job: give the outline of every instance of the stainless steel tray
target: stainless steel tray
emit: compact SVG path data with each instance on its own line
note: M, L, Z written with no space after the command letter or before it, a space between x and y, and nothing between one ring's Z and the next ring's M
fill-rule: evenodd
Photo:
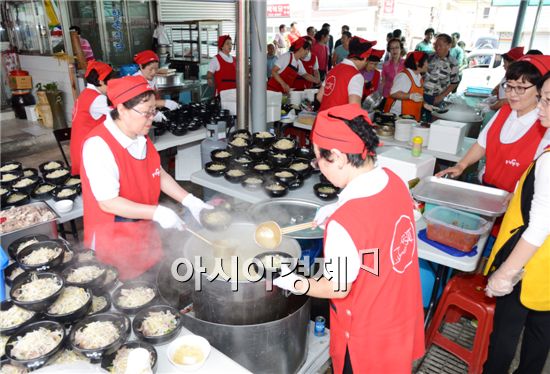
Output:
M509 192L503 190L459 181L432 176L422 179L420 183L411 191L415 199L429 203L446 206L491 217L496 217L501 215L507 210Z
M252 220L256 224L271 220L277 222L281 227L285 227L293 225L312 221L318 209L321 205L313 202L297 199L284 199L278 198L260 202L253 205L250 212ZM295 239L319 239L324 237L324 231L317 227L315 230L307 229L284 235Z

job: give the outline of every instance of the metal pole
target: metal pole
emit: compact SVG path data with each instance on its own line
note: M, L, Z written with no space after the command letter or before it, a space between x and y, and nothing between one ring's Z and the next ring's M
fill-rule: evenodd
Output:
M267 56L266 47L266 1L262 0L253 0L251 3L251 38L250 42L251 60L251 128L253 132L266 131L266 94L267 96L266 77Z
M237 67L237 129L248 129L249 107L249 76L248 59L249 33L249 16L250 0L238 0L238 6L237 29L237 36L236 41L237 47L236 51Z
M536 15L533 26L529 43L529 50L532 49L533 42L535 37L535 34L537 29L538 23L540 17L541 9L542 11L543 0L539 0L539 3L537 9Z
M511 48L517 47L520 41L521 35L523 29L523 25L527 8L528 4L528 0L521 0L518 11L518 14L515 26Z

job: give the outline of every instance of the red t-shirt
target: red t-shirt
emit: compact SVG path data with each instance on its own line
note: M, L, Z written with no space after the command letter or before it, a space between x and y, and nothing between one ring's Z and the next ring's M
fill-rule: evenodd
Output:
M328 49L327 45L316 42L311 48L311 53L315 56L316 56L318 60L319 70L321 71L325 71L326 73L328 66Z

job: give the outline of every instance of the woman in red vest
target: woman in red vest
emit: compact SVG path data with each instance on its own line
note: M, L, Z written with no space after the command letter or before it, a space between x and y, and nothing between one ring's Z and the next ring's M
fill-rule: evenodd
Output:
M209 206L183 189L160 165L160 157L147 135L156 112L154 92L143 77L132 76L108 81L107 95L114 108L106 118L103 125L97 126L88 134L83 146L81 172L84 213L84 245L95 249L97 260L115 266L119 270L121 280L136 278L155 266L163 256L162 245L156 223L165 229L182 229L186 226L174 211L158 204L161 191L189 209L196 220L202 209Z
M537 117L537 98L536 83L548 70L550 66L547 61L547 56L527 55L510 65L506 72L506 82L504 87L508 101L482 130L477 140L464 157L454 166L435 175L442 176L447 174L457 178L469 166L479 161L482 157L486 156L486 164L482 182L487 185L513 192L518 180L533 160L541 154L545 146L550 143L550 131L543 127Z
M142 76L147 80L150 87L155 91L156 103L156 107L165 107L171 110L179 109L180 105L176 101L168 99L160 99L154 79L159 69L159 58L157 54L151 50L145 50L138 53L134 56L134 62L139 65L139 71L134 74L134 76ZM162 115L160 111L154 121L161 120Z
M313 76L306 71L302 63L301 59L305 57L310 51L311 45L310 41L304 37L301 37L291 44L289 52L280 55L272 70L272 76L267 83L267 90L285 93L290 92L290 88L293 87L295 80L300 76L307 81L317 84L321 83L320 82L319 78Z
M230 54L232 47L232 41L230 35L221 35L218 39L218 46L219 52L210 62L207 74L207 79L208 85L215 88L215 95L218 96L221 91L236 88L236 61Z
M386 105L388 111L397 115L413 115L417 121L420 121L423 99L423 95L424 91L422 74L428 71L428 56L425 52L416 51L409 52L405 61L405 69L395 77Z
M320 110L325 110L335 106L338 106L350 103L355 103L360 105L363 93L364 79L361 72L365 67L372 47L377 43L368 41L358 37L353 37L349 44L349 55L339 64L329 71L326 79L317 95L318 100L321 102Z
M379 140L365 111L355 104L346 104L319 113L312 134L316 163L322 172L334 185L343 189L338 197L338 202L320 211L315 218L316 223L322 225L325 220L324 250L325 268L323 276L318 279L302 277L288 271L288 267L282 266L281 276L272 281L274 285L292 292L330 300L330 353L335 373L410 373L413 361L424 355L423 315L413 203L407 188L397 175L389 170L375 165L376 150Z
M317 57L309 51L307 55L301 59L302 64L306 72L310 75L320 80L319 66ZM298 91L309 89L313 87L313 83L310 81L308 81L303 77L299 75L296 78L292 86L292 88ZM311 42L313 42L310 37L306 36L305 38Z
M362 73L365 83L364 83L362 100L366 99L370 95L378 90L380 79L380 71L376 69L377 65L381 59L384 54L384 50L371 49L371 53L367 59L367 64L365 68Z
M78 175L80 172L82 145L87 134L95 127L103 123L107 114L112 110L107 103L106 91L107 93L107 83L113 76L113 69L109 65L99 61L92 60L88 62L85 77L87 83L86 87L79 96L74 106L73 111L70 146L71 166L71 171L72 175Z

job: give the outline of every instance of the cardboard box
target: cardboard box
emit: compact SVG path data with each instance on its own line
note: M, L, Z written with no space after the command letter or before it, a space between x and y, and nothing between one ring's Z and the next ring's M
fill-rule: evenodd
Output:
M12 90L22 90L31 89L33 88L32 81L32 77L30 76L9 76L9 85Z

